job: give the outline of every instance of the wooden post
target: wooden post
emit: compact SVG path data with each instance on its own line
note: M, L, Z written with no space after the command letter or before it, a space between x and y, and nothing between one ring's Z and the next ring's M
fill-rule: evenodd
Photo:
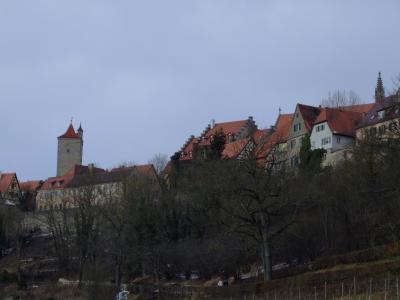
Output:
M314 300L317 300L317 293L316 286L314 286Z
M353 281L353 293L355 297L356 295L356 279L354 276Z
M324 299L326 300L327 298L327 283L325 280L324 294Z
M388 299L387 298L387 281L385 278L384 285L384 300Z
M399 281L397 276L396 279L396 300L399 300Z
M372 293L372 278L370 278L370 282L369 293L369 300L371 299Z
M341 300L343 300L344 294L344 284L342 281L341 286Z
M301 300L301 291L300 286L298 290L299 294L298 292L299 298L297 299Z

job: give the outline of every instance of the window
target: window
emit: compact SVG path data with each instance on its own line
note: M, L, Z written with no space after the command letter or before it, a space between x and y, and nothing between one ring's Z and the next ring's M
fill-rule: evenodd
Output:
M69 153L71 151L68 149L66 149L66 152Z
M297 157L292 157L291 160L291 166L293 167L297 167L299 164L299 158Z
M327 138L323 138L321 141L321 143L323 146L331 143L331 137L325 137Z
M381 133L381 135L385 133L386 129L386 126L384 125L382 125L378 127L378 131L380 135Z
M379 119L383 119L385 116L385 111L383 110L378 112L378 117Z
M342 137L338 136L335 138L337 139L337 143L340 144L341 138Z
M295 132L302 130L301 129L301 124L299 123L295 124L294 125L294 129L293 127L294 131Z
M394 121L390 123L389 125L389 129L392 133L393 132L397 130L397 122Z
M294 149L294 148L296 144L296 139L294 139L290 141L290 148L293 149Z
M318 132L323 131L325 127L324 124L320 124L322 125L318 125L316 128L317 133Z
M315 141L312 141L312 149L316 148L315 147Z

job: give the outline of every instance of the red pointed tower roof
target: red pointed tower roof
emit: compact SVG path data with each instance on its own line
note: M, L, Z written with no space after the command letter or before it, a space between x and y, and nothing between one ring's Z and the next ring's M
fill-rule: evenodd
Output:
M79 134L75 132L74 128L72 124L73 123L71 123L68 128L66 132L62 135L57 138L68 138L79 139L81 138Z

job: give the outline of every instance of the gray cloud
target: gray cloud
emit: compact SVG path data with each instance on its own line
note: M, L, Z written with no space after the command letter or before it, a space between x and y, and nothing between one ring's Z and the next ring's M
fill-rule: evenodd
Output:
M330 90L339 88L356 90L366 102L372 97L377 72L382 71L387 88L391 88L391 79L400 72L398 65L400 49L397 20L400 4L398 0L373 1L369 0L285 1L237 0L103 1L77 0L59 1L47 0L23 1L5 0L0 3L0 125L2 129L0 165L1 171L16 171L22 179L43 178L54 175L56 166L56 137L64 132L72 115L77 126L81 120L85 130L84 163L97 162L104 167L111 167L121 161L144 162L156 152L171 154L178 149L190 134L198 134L211 118L221 121L245 118L252 114L261 127L274 123L279 106L289 113L298 101L316 105Z

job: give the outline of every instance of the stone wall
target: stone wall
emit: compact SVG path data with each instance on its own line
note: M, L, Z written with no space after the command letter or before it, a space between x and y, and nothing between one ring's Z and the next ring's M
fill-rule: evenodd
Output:
M58 142L57 171L57 176L61 176L65 174L69 169L75 165L82 165L82 159L83 143L82 139L59 138Z

